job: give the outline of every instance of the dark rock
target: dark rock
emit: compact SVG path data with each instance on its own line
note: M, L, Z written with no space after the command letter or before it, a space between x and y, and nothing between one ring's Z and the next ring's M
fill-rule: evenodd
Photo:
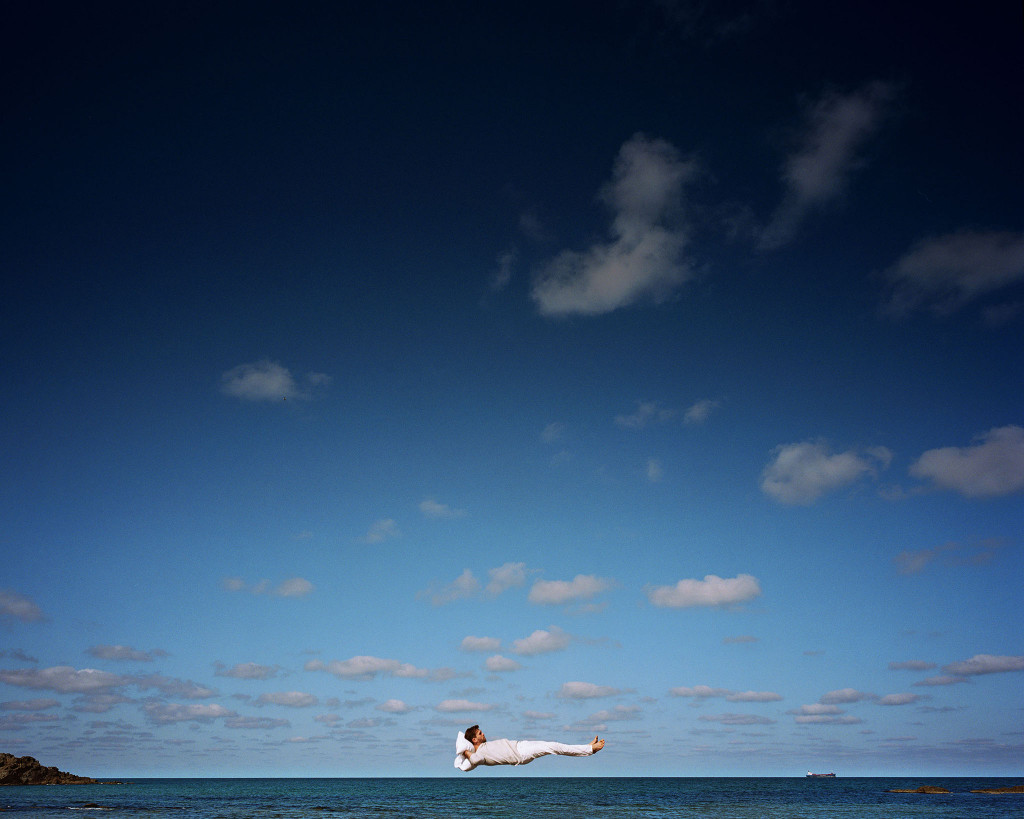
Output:
M34 758L29 756L17 757L7 753L0 753L0 785L39 785L62 784L93 784L97 781L89 777L79 776L60 771L55 767L44 767Z
M1024 794L1024 785L1016 785L1018 786L972 790L971 793L996 794Z
M934 786L923 786L916 789L896 789L888 791L891 793L910 793L933 794L948 794L951 792L945 788Z

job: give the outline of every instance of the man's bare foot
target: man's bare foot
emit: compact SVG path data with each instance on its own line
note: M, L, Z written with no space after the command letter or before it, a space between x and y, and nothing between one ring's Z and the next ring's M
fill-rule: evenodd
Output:
M596 753L602 749L605 745L605 741L595 736L594 740L590 743L592 748L592 752Z

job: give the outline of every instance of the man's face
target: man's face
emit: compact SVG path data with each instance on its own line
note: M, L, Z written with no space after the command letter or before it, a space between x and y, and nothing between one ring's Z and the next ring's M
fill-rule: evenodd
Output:
M479 728L472 741L474 745L478 745L486 742L486 738L483 731Z

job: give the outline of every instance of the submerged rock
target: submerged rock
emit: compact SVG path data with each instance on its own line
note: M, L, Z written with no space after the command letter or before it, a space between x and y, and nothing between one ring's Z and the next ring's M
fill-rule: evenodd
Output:
M1015 785L1017 786L994 788L980 789L971 791L972 793L995 794L1024 794L1024 785Z
M891 793L911 793L934 794L948 794L951 792L944 788L936 786L924 786L914 789L895 789L888 791Z
M95 784L97 780L60 771L55 767L45 767L34 758L29 756L17 757L7 753L0 753L0 785L40 785L63 784Z

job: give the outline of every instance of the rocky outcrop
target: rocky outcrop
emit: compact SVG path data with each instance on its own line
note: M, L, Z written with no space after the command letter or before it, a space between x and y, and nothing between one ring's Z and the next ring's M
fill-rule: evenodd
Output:
M891 793L910 793L933 794L948 794L951 792L944 788L936 786L924 786L914 789L896 789L888 791Z
M971 793L998 794L1024 794L1024 785L1016 785L1018 786L972 790Z
M7 753L0 753L0 785L40 785L63 784L95 784L97 780L60 771L55 767L45 767L34 758L29 756L17 757Z

